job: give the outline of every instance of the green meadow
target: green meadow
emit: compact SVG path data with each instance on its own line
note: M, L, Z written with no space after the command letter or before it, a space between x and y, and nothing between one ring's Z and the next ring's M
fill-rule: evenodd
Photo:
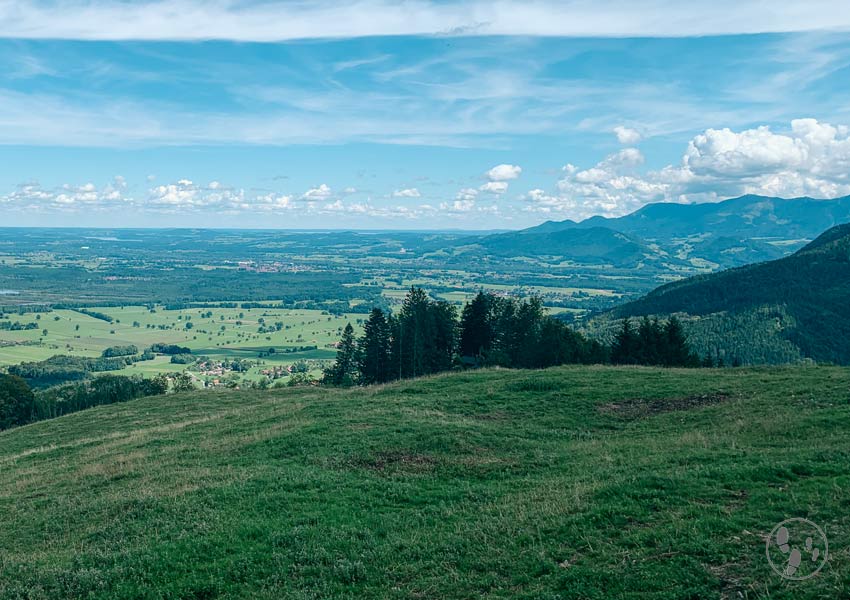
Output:
M341 330L349 321L356 327L363 314L332 315L318 310L215 308L167 310L157 306L152 313L146 306L94 307L86 309L109 315L114 319L112 323L71 310L53 310L46 313L8 314L8 321L25 323L35 322L39 328L25 331L0 331L0 366L45 359L58 354L94 357L110 346L133 344L142 350L154 343L175 344L191 348L193 353L219 360L240 358L256 360L260 353L274 347L278 352L262 359L269 364L288 365L300 360L324 361L335 358L335 350L330 346L338 340ZM171 365L168 357L158 357L153 361L139 362L121 371L126 374L152 374L184 370L185 365ZM284 324L280 331L257 332L262 325L268 328L277 323ZM315 345L315 350L281 352ZM256 375L256 368L249 375Z
M185 393L101 407L0 433L0 598L174 599L195 598L516 598L532 600L634 598L692 599L711 598L845 598L850 584L850 369L825 367L695 370L641 368L565 367L535 372L488 370L451 374L362 389L307 388ZM809 518L823 529L830 541L827 565L813 578L798 582L781 579L766 562L765 541L776 524L791 517Z

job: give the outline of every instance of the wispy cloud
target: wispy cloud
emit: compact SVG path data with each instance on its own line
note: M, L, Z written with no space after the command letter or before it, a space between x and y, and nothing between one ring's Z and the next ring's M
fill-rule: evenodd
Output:
M543 36L690 36L850 28L850 4L834 0L788 0L772 3L767 11L764 2L755 0L716 0L712 2L688 3L669 0L531 0L459 1L411 0L404 2L365 0L300 2L285 0L262 2L230 0L170 0L130 2L115 0L3 0L0 4L0 29L5 37L93 40L192 40L219 39L266 42L299 39L402 35L441 35L464 36L504 35Z

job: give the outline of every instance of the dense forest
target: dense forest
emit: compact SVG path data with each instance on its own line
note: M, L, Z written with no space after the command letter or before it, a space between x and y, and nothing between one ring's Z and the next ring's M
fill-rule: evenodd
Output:
M340 386L373 384L437 373L454 369L493 366L527 369L536 369L565 364L640 364L670 366L696 366L713 364L711 360L701 361L689 348L681 325L675 318L665 322L645 319L634 332L630 320L624 320L616 342L610 347L586 338L559 320L547 315L538 297L521 300L480 292L459 313L449 302L431 299L422 289L414 287L408 293L397 316L374 307L365 323L363 335L357 340L350 324L345 328L339 343L336 363L325 371L324 383Z

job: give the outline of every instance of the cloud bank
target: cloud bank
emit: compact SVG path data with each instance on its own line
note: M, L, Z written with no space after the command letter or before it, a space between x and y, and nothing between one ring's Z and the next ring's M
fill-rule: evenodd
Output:
M109 40L224 40L266 42L318 38L347 38L373 36L428 35L478 36L491 35L540 36L669 37L850 29L850 4L839 0L785 0L768 4L757 0L716 0L712 2L686 3L670 0L533 0L457 1L413 0L394 2L387 0L248 1L228 0L171 0L128 2L117 0L0 0L0 30L2 37L38 39Z
M679 164L641 173L638 168L645 161L642 153L634 148L627 148L609 156L591 168L581 169L573 165L564 166L564 176L557 183L557 192L549 193L537 187L524 196L531 211L563 213L573 218L585 218L593 215L618 216L631 212L650 202L673 202L688 203L714 201L745 194L756 194L789 198L796 197L832 198L850 194L850 128L823 123L813 119L796 119L787 133L775 133L765 126L736 132L729 129L709 129L690 140Z

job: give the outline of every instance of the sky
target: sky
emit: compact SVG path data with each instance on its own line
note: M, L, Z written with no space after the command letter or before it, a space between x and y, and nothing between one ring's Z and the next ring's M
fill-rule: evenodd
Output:
M686 2L665 0L497 0L488 2L345 0L173 0L168 2L0 0L0 226L199 227L310 229L517 229L545 221L623 215L652 202L708 202L750 193L787 197L831 198L850 194L850 4L844 0L723 0Z

